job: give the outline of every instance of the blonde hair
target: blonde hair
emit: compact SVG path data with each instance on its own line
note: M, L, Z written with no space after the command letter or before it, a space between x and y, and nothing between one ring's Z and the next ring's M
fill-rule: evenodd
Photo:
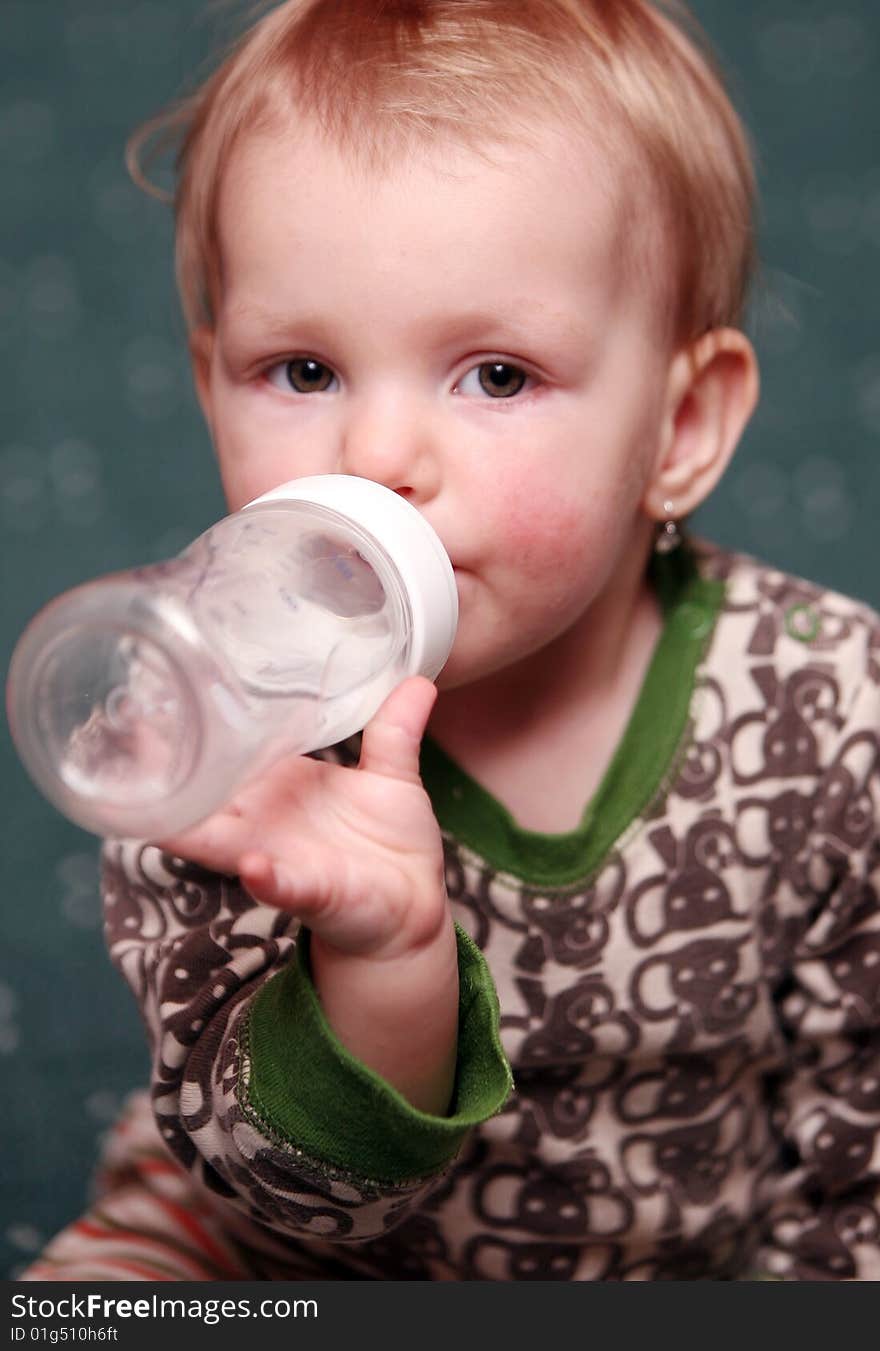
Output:
M375 158L415 143L430 144L444 137L476 145L525 136L536 111L579 122L593 142L608 153L628 209L628 251L663 281L665 322L674 343L683 344L714 328L740 324L754 260L754 176L747 137L693 19L676 0L333 0L286 0L258 19L196 92L140 129L129 144L129 166L143 185L139 156L156 133L177 145L176 268L184 312L190 329L212 321L221 276L216 207L225 163L242 136L273 128L282 114L308 113L353 153Z

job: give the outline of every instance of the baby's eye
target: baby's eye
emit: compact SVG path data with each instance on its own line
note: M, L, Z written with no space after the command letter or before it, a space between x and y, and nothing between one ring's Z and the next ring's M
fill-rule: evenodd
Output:
M297 357L286 361L278 363L267 369L266 377L270 384L284 392L292 391L302 394L327 391L336 387L337 377L330 367L312 357Z
M509 399L520 393L526 385L529 378L525 371L513 363L497 361L481 363L468 371L458 383L457 391L469 395L475 395L481 392L494 399Z

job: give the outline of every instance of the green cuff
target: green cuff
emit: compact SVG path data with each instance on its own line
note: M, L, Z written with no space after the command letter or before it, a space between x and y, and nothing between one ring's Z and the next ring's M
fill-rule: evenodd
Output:
M456 925L460 984L457 1070L449 1115L439 1118L416 1109L389 1083L350 1054L333 1033L324 1016L311 979L308 960L309 932L301 929L293 961L264 985L254 998L247 1019L245 1041L249 1071L239 1090L243 1109L264 1135L302 1151L312 1159L374 1182L398 1185L439 1171L454 1158L468 1129L500 1111L512 1088L512 1074L500 1043L498 998L485 959L476 944Z

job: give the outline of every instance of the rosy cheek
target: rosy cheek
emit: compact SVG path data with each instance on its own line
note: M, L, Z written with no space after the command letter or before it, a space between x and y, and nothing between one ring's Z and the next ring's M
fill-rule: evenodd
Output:
M547 486L530 482L512 492L510 485L495 502L493 520L497 526L496 538L522 575L535 578L550 576L561 568L567 568L581 555L588 534L584 503Z

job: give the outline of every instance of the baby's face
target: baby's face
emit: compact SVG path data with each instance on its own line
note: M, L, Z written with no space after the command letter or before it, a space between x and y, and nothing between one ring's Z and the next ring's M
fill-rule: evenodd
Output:
M621 237L627 225L601 186L602 164L549 128L528 147L499 149L489 162L462 148L406 158L386 171L357 166L306 123L274 137L251 137L238 148L224 177L220 206L222 288L214 331L203 334L195 369L231 510L291 478L343 472L376 480L410 499L440 535L455 568L462 611L458 635L440 687L462 684L511 666L565 632L602 597L620 561L648 537L642 507L661 433L670 355L659 339L650 300L621 275Z

